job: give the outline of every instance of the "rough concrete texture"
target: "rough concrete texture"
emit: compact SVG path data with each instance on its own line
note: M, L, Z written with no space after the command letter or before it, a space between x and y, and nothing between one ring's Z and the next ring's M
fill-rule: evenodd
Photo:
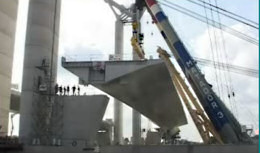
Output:
M96 137L96 134L102 122L102 119L106 109L109 99L107 96L101 95L94 95L92 96L62 96L58 97L58 99L63 101L64 103L63 114L63 129L62 140L65 144L63 145L67 146L71 146L73 141L74 141L78 144L83 143L84 145L89 144L93 144L94 141Z
M2 127L0 131L0 135L4 135L7 134L8 128L8 124L9 110L10 104L11 86L12 66L13 60L14 46L15 38L16 24L18 5L18 0L0 0L0 124Z
M63 60L62 66L78 76L82 80L87 84L91 84L112 96L116 98L130 106L138 111L161 127L170 128L183 125L187 123L185 114L184 113L182 105L176 90L172 83L170 76L166 67L161 60L132 61L112 61L100 62L97 64L99 62L67 62ZM102 67L99 65L103 65Z
M101 147L100 149L100 153L258 153L258 145L168 145L160 146L156 145L152 145L154 146L113 146ZM9 153L84 153L88 152L91 153L94 151L84 151L83 149L84 147L80 148L74 147L43 147L45 146L32 147L25 146L24 151L20 151L8 152Z

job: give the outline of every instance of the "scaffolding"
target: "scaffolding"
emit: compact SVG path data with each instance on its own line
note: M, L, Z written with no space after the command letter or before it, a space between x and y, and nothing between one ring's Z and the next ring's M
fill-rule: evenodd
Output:
M63 100L58 98L52 89L54 83L54 79L51 75L51 68L50 63L48 59L43 59L41 65L36 67L40 72L38 76L34 78L33 93L33 101L32 106L33 104L32 118L33 116L32 126L33 130L32 135L32 145L61 145L61 140L63 125Z

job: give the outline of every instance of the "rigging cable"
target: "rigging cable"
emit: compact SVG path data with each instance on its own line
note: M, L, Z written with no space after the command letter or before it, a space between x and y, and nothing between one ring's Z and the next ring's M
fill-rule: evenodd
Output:
M217 33L215 28L213 28L214 38L215 45L216 49L216 53L217 57L216 59L218 63L224 62L222 60L221 62L222 56L221 51L221 47L219 43L220 43L217 38L218 37L217 34L219 33ZM219 73L219 78L221 81L220 80L221 92L222 90L221 94L222 94L220 97L222 96L222 99L225 101L224 91L223 82L226 81L225 83L228 81L226 80L224 72L219 69L224 69L225 71L225 69L224 65L218 65L219 67L217 72ZM214 15L211 7L210 9L211 17L213 21L215 21L214 16ZM231 111L233 111L232 103L230 101ZM209 0L208 1L211 5L211 0ZM213 24L218 24L214 22ZM203 2L205 2L204 0ZM220 23L219 21L218 23ZM205 6L205 3L204 4ZM220 27L221 29L221 26Z
M208 20L210 25L219 29L221 27L217 26L217 25L221 24L224 31L243 40L244 40L258 46L259 44L258 40L241 32L227 26L223 24L216 22L217 21ZM165 3L160 1L159 3L162 5L167 7L184 14L188 16L198 20L202 22L206 23L206 21L205 17L195 12L178 5L168 1L164 0L165 1L169 3L167 4ZM213 22L214 22L218 23L214 25Z
M258 40L255 39L242 33L231 28L229 28L226 26L222 24L220 23L222 22L216 22L213 20L215 19L211 20L211 24L212 26L220 29L230 33L231 34L236 34L237 37L239 35L240 38L252 43L256 45L260 44L259 43ZM205 17L204 17L199 14L182 7L172 3L168 1L168 4L172 5L170 6L164 3L160 2L163 5L173 9L177 11L182 13L199 20L203 22L205 22ZM233 89L232 92L232 96L235 97L235 94ZM175 7L174 9L173 5L177 6ZM217 26L216 23L219 25L221 26ZM178 9L179 8L183 8L181 9L183 10ZM176 7L177 7L179 7L177 9ZM210 6L212 6L211 4ZM184 10L186 11L183 11ZM198 16L195 16L196 15Z
M223 68L226 68L227 73L224 72L224 76L226 83L228 95L228 99L230 103L232 109L231 109L233 112L237 117L238 119L238 113L236 103L235 97L232 96L235 94L230 94L234 92L232 81L229 68L228 65L230 63L228 59L229 59L228 56L226 49L226 45L224 36L222 28L221 24L220 26L219 24L220 28L220 40L222 43L224 55L224 58L220 57L226 62L221 61L224 63L228 63L224 65ZM218 22L221 23L221 20L220 15L218 10L217 9ZM217 0L215 0L215 6L219 7L218 6ZM232 101L233 98L233 103Z
M232 15L240 18L244 20L253 23L251 24L259 25L259 24L253 21L241 16L234 13L226 10L217 6L215 6L206 2L204 3L210 6L220 10L227 13L232 14ZM203 1L201 0L197 0L199 1L203 3Z
M259 71L254 69L242 67L224 63L218 63L216 62L217 65L222 65L226 67L228 67L229 73L231 72L239 74L241 74L252 77L258 78ZM200 65L207 66L212 66L213 68L213 61L206 59L199 58L197 57L193 57L196 62ZM219 68L223 68L221 67L216 67ZM226 69L223 71L227 71Z
M204 9L205 13L206 21L207 25L207 29L210 42L210 50L212 55L212 59L215 71L214 70L215 78L217 86L218 93L220 94L219 83L216 68L217 70L217 66L216 65L214 53L212 40L211 37L210 29L208 21L208 17L207 13L206 8Z
M214 27L212 28L213 32L213 39L214 37L213 41L214 39L215 49L213 51L215 50L216 59L219 64L220 61L220 57L219 53L220 55L219 51L220 49L218 45L217 37L215 28ZM222 82L223 82L222 79L222 75L220 69L221 68L219 68L215 70L218 75L220 82L217 82L217 85L220 86L221 89L219 95L222 100L224 100L223 97L224 94L223 93L224 90ZM213 22L213 25L216 25L213 12L211 9L210 12L211 18ZM209 1L210 4L211 2L211 0L207 0ZM206 1L204 0L203 0L204 2ZM219 65L220 67L222 66L220 65ZM206 8L205 9L206 11Z
M217 12L217 13L227 17L234 20L239 22L243 24L251 27L255 29L259 30L259 26L257 23L253 23L256 24L254 25L251 23L247 23L249 22L244 21L241 19L239 19L230 15L219 11L221 9L213 9L212 6L214 5L210 4L213 5L208 7L204 5L207 4L204 0L202 3L204 4L201 4L197 2L196 2L193 0L186 0L198 6L205 7L203 8L209 9L215 12ZM216 8L220 8L216 5L218 4L215 4ZM244 17L243 19L245 20Z

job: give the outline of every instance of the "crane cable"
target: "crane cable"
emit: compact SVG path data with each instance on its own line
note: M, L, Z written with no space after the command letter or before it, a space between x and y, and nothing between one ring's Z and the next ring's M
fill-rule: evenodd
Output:
M211 21L210 25L211 25L216 28L220 29L220 27L218 26L216 26L216 22L219 25L221 25L221 29L224 30L229 33L232 34L237 37L244 40L256 45L260 45L259 44L258 40L255 39L247 35L226 26L226 25L219 23L221 22L217 22L214 20L208 20ZM165 1L169 3L167 4L160 2L159 2L160 4L165 6L182 13L205 23L205 17L195 12L188 9L182 7L166 0ZM233 88L232 90L232 95L234 99L235 95ZM182 10L178 9L179 8L183 9ZM237 113L237 117L238 119L238 115ZM177 6L178 8L176 8ZM169 4L171 5L168 5ZM183 11L184 10L186 11ZM190 13L187 13L188 12ZM195 16L196 15L198 16Z
M220 40L222 43L224 55L224 59L222 56L221 59L225 60L221 62L226 63L228 64L223 65L224 70L226 68L227 73L222 73L224 74L224 78L226 82L227 91L228 95L227 94L230 105L232 111L237 117L238 119L238 115L239 115L237 110L236 101L235 97L234 90L231 77L229 70L228 63L229 65L228 55L226 49L226 45L222 28L221 24L220 26L219 24L220 28ZM217 8L217 12L218 22L221 23L221 20L219 11ZM213 0L215 1L215 6L218 7L218 5L217 0ZM233 98L233 102L232 100Z
M209 7L204 5L209 4L204 1L200 1L204 4L201 4L197 2L196 2L193 0L186 0L192 3L197 5L198 6L205 7L203 8L209 9L222 15L234 20L239 22L243 24L251 27L257 30L259 30L259 24L256 23L252 21L250 21L254 23L253 24L242 20L243 18L244 20L248 20L246 18L242 17L242 19L241 19L239 19L235 17L231 16L231 15L235 14L233 13L231 12L228 14L218 11L220 10L224 10L225 9L220 9L216 3L215 6L211 4L210 3ZM212 7L214 6L216 8L218 9L213 9ZM237 15L234 15L239 17L241 18L241 17ZM233 14L229 15L231 13ZM227 12L229 11L224 11ZM254 24L256 25L253 25Z
M217 37L216 29L214 28L212 29L213 33L213 39L215 47L215 50L216 60L219 64L221 58L220 55L220 51L219 53L220 48L218 44ZM218 74L218 75L220 82L218 82L217 86L220 86L221 89L219 95L222 100L225 100L223 99L224 97L224 90L222 82L223 82L222 74L220 70L222 68L219 68L215 70ZM216 26L217 24L214 18L214 15L212 9L210 9L211 20L213 21L213 25ZM211 0L207 0L209 1L210 4L211 2ZM223 65L217 65L220 67ZM203 0L204 2L206 1L204 0ZM206 8L205 9L206 11Z
M220 98L225 101L224 91L223 82L227 83L226 77L224 72L220 72L222 71L219 69L224 69L225 71L225 69L224 65L217 65L219 66L218 70L216 70L219 75L219 79L220 81L219 86L221 87L221 91ZM221 51L220 53L221 47L217 39L217 34L219 33L217 33L215 28L213 28L214 39L215 47L215 52L216 50L215 54L217 55L216 58L217 62L219 63L224 62L220 60L223 59L222 56ZM213 22L214 25L217 24L215 21L214 15L212 9L210 9L211 18ZM231 107L231 111L234 112L234 109L233 109L231 101L229 101ZM207 2L211 4L211 0L207 0L209 1ZM220 24L218 25L220 25L220 31L222 28ZM218 23L221 23L219 21L218 21ZM205 0L202 1L205 2ZM205 6L205 3L204 4Z
M228 67L229 71L229 73L232 72L239 74L246 75L252 77L258 78L259 71L254 69L242 67L224 63L218 63L216 62L217 65L222 65L226 67ZM213 68L213 61L205 59L194 57L193 57L196 62L200 65L205 66L212 66ZM226 69L223 71L227 71ZM219 66L218 68L220 68Z
M214 19L212 6L213 6L209 0L209 3L205 3L207 2L201 0L201 3L202 1L204 5L204 9L206 9L205 4L210 4L211 8L208 7L206 8L211 10L212 24L211 24L212 26L220 29L221 33L222 42L224 50L225 50L224 40L223 37L223 33L222 31L225 26L221 24L220 17L219 13L220 14L218 9L213 11L217 11L218 15L218 20L220 21L216 22ZM229 75L229 79L230 85L228 85L227 77L225 73L222 74L224 74L224 78L226 82L228 87L227 86L228 97L230 97L230 93L232 92L232 96L235 102L235 96L230 77ZM215 44L217 53L217 59L219 63L220 56L222 56L220 52L218 55L218 46L216 40L216 34L214 29ZM166 0L165 1L169 4L174 5L179 8L182 8L187 11L191 13L195 13L194 12L184 8L178 5L174 4L173 3ZM182 11L178 9L174 8L172 9L174 9L189 16L194 17L194 15L189 14ZM245 37L243 37L245 41L246 40L250 42L253 43L255 43ZM160 2L161 4L166 6L172 8L172 7L166 4ZM214 7L218 8L216 0L215 1L215 5ZM223 85L221 83L222 92L224 91L223 89ZM206 16L206 22L208 25L208 19ZM251 25L249 24L248 24L242 21L242 23L246 24L247 25ZM237 110L234 110L232 108L233 112L236 111L237 113ZM224 57L226 57L226 61L228 61L227 58L227 56ZM234 103L234 108L236 109L236 107ZM255 41L256 44L259 44L257 43L259 42ZM201 18L201 15L200 14L196 14L199 15ZM227 71L229 72L228 68L227 66ZM243 33L239 32L237 32L241 34ZM226 69L224 66L223 69ZM225 53L226 55L226 51L224 51ZM221 75L220 78L221 79L222 79ZM231 105L230 105L231 107L233 106ZM223 10L222 8L221 10ZM239 21L238 19L237 21ZM218 23L218 27L217 25ZM245 34L244 36L246 36ZM248 37L250 37L249 35ZM222 94L223 96L223 93Z
M208 21L208 17L206 9L204 9L205 13L207 28L209 38L210 44L210 50L212 55L212 59L215 71L214 70L215 78L217 86L218 93L220 94L219 84L217 72L217 68L214 54L213 45L211 35L210 29Z
M229 27L223 24L216 22L217 21L208 20L210 25L216 28L220 29L219 25L218 27L217 25L221 24L224 31L230 34L248 42L258 46L259 45L259 41L256 39L246 34ZM166 0L163 0L168 3L165 3L160 1L159 4L160 4L167 7L179 12L193 18L205 23L206 23L205 18L205 17L195 12L185 8L179 5L173 3ZM214 25L213 22L214 22L218 23Z
M242 19L248 22L252 22L251 23L256 25L259 26L259 24L253 21L241 16L234 13L226 10L217 6L215 6L209 3L205 2L206 5L207 3L207 5L215 8L222 11L230 14L237 17ZM199 1L203 3L203 1L201 0L197 0Z
M219 63L221 62L218 60L222 59L221 57L221 53L217 51L219 50L216 34L216 32L214 28L213 30L215 47L217 58L216 58ZM214 27L218 27L222 32L222 25L219 19L219 22L217 22L214 20L213 9L211 8L210 7L211 15L212 20L211 18L212 23L210 24ZM224 91L223 84L221 83L219 83L218 79L216 79L218 91L221 98L223 99L223 93ZM216 73L219 73L219 76L220 82L222 82L223 77L221 72L220 69L225 69L225 67L221 68L215 69ZM167 3L183 9L189 12L193 12L189 10L166 0L164 1L167 2ZM224 79L226 82L227 85L228 83L227 78L225 74L226 73L223 73L224 77ZM209 22L209 20L207 16L207 13L205 13L206 15L206 22L208 26ZM229 90L229 84L227 87L228 97L230 97ZM230 102L230 104L232 112L236 111L232 108L232 102ZM205 3L203 3L205 7L204 8L206 11L205 1L202 1ZM232 93L233 97L235 95L233 91ZM165 5L169 7L168 5L163 3L163 5ZM219 90L219 85L221 88L221 90ZM217 65L221 67L223 65ZM202 16L203 15L197 14L200 16ZM187 13L182 12L182 13L187 14ZM210 0L209 1L209 3L211 3ZM175 10L179 10L177 9L175 8ZM214 57L214 54L212 54L213 56ZM216 59L213 59L213 60L214 61ZM228 99L229 101L231 100L229 99ZM217 76L216 78L218 78ZM218 15L219 17L219 14Z

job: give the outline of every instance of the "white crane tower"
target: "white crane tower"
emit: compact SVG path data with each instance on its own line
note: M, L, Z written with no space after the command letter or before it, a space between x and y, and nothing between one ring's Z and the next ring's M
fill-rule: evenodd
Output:
M115 55L116 59L122 60L123 58L123 51L124 45L123 47L124 35L124 24L127 23L131 23L136 22L139 24L138 29L138 33L142 32L141 31L140 24L140 19L142 15L142 12L138 10L135 4L131 5L130 8L126 8L125 6L121 5L116 2L112 0L105 0L106 3L108 3L111 9L115 15L116 16L115 29ZM115 126L114 135L114 143L117 144L122 144L122 102L121 102L116 99L115 98L114 105L114 122ZM133 135L132 143L135 144L140 144L141 142L141 114L135 110L133 108L132 119L132 137ZM133 60L138 60L140 59L138 55L137 56L135 51L133 51Z

